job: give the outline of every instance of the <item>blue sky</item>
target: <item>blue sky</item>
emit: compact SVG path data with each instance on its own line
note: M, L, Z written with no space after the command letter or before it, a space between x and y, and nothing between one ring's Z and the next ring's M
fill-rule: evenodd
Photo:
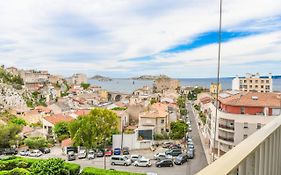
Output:
M96 0L62 0L58 1L52 0L29 0L25 1L17 0L0 1L0 18L1 22L0 35L0 63L9 66L14 66L25 69L39 69L48 70L53 74L60 74L66 76L79 72L90 76L98 74L114 77L128 77L146 74L167 74L168 76L181 78L186 77L214 77L216 73L218 13L218 0L152 0L108 0L104 1ZM281 2L274 0L235 0L231 1L224 1L223 7L222 60L222 76L234 76L238 74L242 76L247 72L259 72L266 75L270 72L274 74L281 74Z

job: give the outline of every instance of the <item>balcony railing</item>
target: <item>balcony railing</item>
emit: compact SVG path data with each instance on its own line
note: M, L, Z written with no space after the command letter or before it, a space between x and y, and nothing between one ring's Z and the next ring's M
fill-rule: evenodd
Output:
M233 126L229 126L221 124L219 124L219 127L222 128L232 130L234 130L234 127Z
M231 138L222 136L218 136L219 139L230 142L234 142L234 138Z
M281 173L281 116L279 116L243 141L235 147L211 164L196 174L199 175L249 175L280 175Z

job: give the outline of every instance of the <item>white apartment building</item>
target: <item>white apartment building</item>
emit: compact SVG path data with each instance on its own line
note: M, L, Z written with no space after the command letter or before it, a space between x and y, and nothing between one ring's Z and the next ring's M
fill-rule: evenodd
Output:
M244 91L249 92L272 92L272 75L270 74L266 77L262 77L258 74L260 73L252 74L247 73L245 77L241 77L235 76L237 77L232 80L232 90Z
M219 99L217 118L215 117L216 109L214 102L210 102L203 105L201 103L201 110L205 113L207 120L206 124L204 127L204 135L206 139L210 149L210 153L215 155L215 157L220 157L260 128L271 121L276 117L281 117L281 111L280 107L281 103L280 94L276 93L269 93L235 92L231 91L229 92L225 92L220 94Z

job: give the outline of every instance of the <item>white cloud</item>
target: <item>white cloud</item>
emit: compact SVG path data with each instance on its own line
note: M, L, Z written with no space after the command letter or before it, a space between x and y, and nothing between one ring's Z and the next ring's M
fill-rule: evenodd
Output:
M169 0L82 0L78 1L72 0L24 0L0 0L0 19L1 23L0 34L0 63L27 68L37 68L48 69L52 72L60 73L80 71L90 73L100 71L128 72L126 74L147 73L167 73L173 76L207 76L215 71L206 70L208 67L214 68L217 49L216 44L181 53L164 55L159 52L180 44L193 41L197 34L217 30L218 16L218 1L202 0L181 0L177 1ZM271 0L234 0L232 1L224 1L223 27L227 30L254 31L261 31L270 28L276 30L281 20L275 17L281 15L281 1ZM242 64L253 61L280 60L281 55L278 51L281 41L279 32L275 32L233 41L223 45L224 65ZM60 56L72 53L88 53L94 57L82 59L87 61L74 61ZM141 57L154 54L155 60L147 62L126 62L120 61L128 58ZM79 30L84 31L88 27L92 27L87 32L93 31L90 36L79 36ZM206 67L199 72L193 67L197 65ZM188 67L180 72L178 68ZM7 40L12 42L4 44ZM162 65L156 70L158 64ZM255 20L260 20L256 25ZM280 69L275 71L280 74ZM226 71L227 76L231 73Z

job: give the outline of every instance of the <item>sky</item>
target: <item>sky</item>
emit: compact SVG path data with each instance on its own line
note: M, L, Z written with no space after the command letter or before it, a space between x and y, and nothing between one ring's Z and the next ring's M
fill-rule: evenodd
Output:
M23 69L47 70L51 73L67 76L76 73L84 73L90 76L98 74L113 77L130 77L150 74L154 75L165 74L171 77L178 78L203 77L215 77L217 65L219 6L219 0L78 0L0 0L0 64L4 64L6 67L13 66ZM244 75L248 72L253 73L281 75L281 0L223 0L221 76L227 76Z

